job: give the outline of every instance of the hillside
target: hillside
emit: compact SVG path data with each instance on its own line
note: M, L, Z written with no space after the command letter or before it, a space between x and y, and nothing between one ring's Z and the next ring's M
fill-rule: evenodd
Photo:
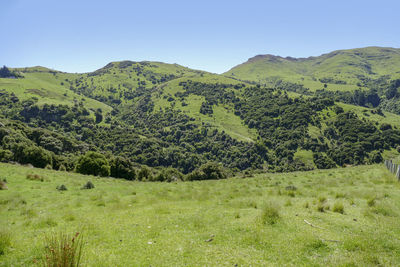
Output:
M371 47L345 50L339 50L316 57L302 58L283 57L270 55L261 55L251 58L246 62L234 67L225 74L239 79L271 84L278 79L302 84L306 87L315 90L324 88L324 84L327 84L327 90L354 90L361 86L357 84L366 79L376 79L382 76L399 77L400 61L400 49L393 48Z
M121 61L109 63L105 67L90 73L72 74L55 71L40 67L13 69L17 78L0 78L0 90L2 97L0 104L1 136L0 160L5 162L12 161L57 169L75 170L79 158L89 151L96 151L106 156L111 165L111 175L121 176L113 164L122 164L133 176L144 166L153 167L153 175L146 175L146 180L167 179L161 167L173 168L184 174L198 173L199 168L213 162L219 164L229 172L262 170L274 172L330 168L352 164L369 164L381 162L385 155L399 153L395 150L400 144L400 131L397 127L398 116L378 109L358 108L338 103L337 97L322 92L314 95L291 92L288 88L270 88L219 75L191 69L175 64L148 62Z

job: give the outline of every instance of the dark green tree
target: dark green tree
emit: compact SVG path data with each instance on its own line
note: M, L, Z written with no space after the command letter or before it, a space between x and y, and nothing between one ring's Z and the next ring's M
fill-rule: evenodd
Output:
M109 163L104 155L100 154L101 153L94 152L90 151L92 152L88 152L84 155L79 158L76 168L76 171L79 173L98 176L109 176L110 174L110 168Z

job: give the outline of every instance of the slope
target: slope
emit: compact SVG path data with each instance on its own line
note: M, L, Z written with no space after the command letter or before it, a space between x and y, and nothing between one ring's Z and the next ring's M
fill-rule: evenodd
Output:
M363 88L363 81L366 79L375 79L387 75L391 78L395 78L400 77L399 73L400 63L400 49L393 48L372 47L344 50L338 50L330 53L315 57L303 58L280 57L271 55L261 55L251 58L246 62L234 67L223 75L231 76L243 80L253 81L259 83L273 85L278 80L283 80L295 83L299 83L312 90L322 89L326 86L326 90L354 90L360 87Z

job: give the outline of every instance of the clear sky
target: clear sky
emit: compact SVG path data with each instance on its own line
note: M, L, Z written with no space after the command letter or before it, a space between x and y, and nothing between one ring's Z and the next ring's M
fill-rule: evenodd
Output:
M400 0L361 0L301 0L259 1L249 0L237 1L199 0L195 1L187 0L132 1L114 0L0 0L0 64L12 67L20 67L40 65L63 71L74 72L89 72L99 68L111 61L124 60L142 61L151 60L180 64L188 67L221 73L257 54L269 54L298 57L316 56L334 50L370 46L381 46L400 47L400 22L399 18Z

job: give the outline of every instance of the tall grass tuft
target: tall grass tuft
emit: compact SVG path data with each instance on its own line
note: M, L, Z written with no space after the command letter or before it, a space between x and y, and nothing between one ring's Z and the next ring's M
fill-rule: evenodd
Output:
M5 230L0 230L0 255L4 255L7 249L11 244L11 237L10 232L9 232Z
M261 221L262 224L266 224L273 225L277 223L280 217L279 211L279 207L276 203L270 202L268 203L266 203L262 209L261 218L260 217Z
M84 244L82 235L78 232L73 235L64 233L56 234L55 233L47 237L46 238L46 243L44 259L44 266L49 267L75 267L80 266Z

